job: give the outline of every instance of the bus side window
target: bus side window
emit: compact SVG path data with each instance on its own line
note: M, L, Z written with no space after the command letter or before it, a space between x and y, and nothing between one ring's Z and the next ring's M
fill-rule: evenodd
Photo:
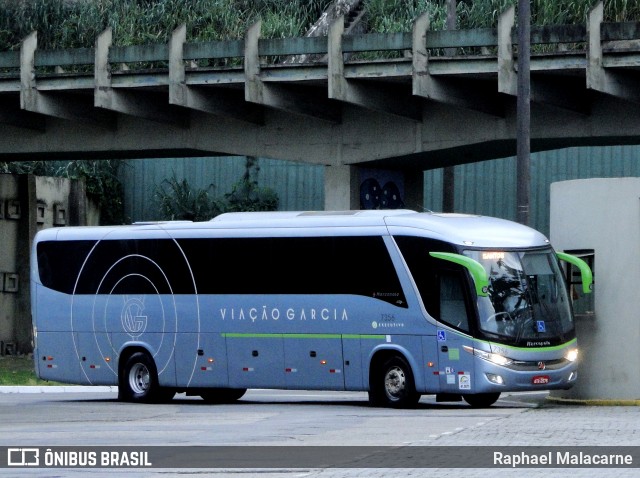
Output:
M443 261L434 258L429 255L429 251L455 252L454 248L449 244L436 240L410 236L393 236L407 264L412 277L417 287L424 306L428 314L435 319L466 332L469 332L468 305L466 299L465 276L461 266L458 271L455 265L447 265L447 268L443 268Z
M469 323L465 301L464 288L460 275L454 272L444 271L440 274L440 319L441 321L464 331L469 331Z

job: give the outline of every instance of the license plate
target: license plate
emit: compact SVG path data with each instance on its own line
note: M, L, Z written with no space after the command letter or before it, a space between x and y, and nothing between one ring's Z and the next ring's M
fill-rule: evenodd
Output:
M536 376L532 378L532 384L537 385L541 385L548 384L550 380L550 377L546 375L542 375L540 376Z

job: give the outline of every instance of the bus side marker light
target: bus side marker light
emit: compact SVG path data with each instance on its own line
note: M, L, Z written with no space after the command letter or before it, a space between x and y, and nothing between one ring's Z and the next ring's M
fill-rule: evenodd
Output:
M320 363L322 365L326 365L327 363L327 361L325 360L321 360Z
M105 360L107 363L111 361L111 358L109 357L105 357Z
M293 368L287 368L286 367L285 372L289 373L293 373L297 372L297 369Z
M208 358L208 363L214 363L214 359L212 358Z
M427 366L431 368L432 367L434 366L434 362L429 362L428 361Z
M338 374L341 373L341 370L337 369L330 369L329 371L330 373L334 373Z
M201 369L203 371L208 371L212 370L212 367L202 366Z
M244 367L242 370L245 372L253 372L254 370L254 368L250 367Z

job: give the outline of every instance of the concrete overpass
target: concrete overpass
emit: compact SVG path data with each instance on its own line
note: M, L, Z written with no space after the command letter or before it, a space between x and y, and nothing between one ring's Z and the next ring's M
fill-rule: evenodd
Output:
M428 17L417 18L410 33L344 35L342 20L332 24L328 37L260 39L260 22L251 27L243 40L187 43L185 25L175 30L169 44L115 46L110 29L99 35L93 48L39 51L35 31L24 40L20 51L0 52L0 161L64 158L124 158L229 155L254 155L325 165L326 208L333 209L357 208L359 191L366 178L383 169L399 185L406 207L422 206L422 170L515 154L516 86L514 12L512 8L501 14L498 29L458 31L430 31ZM532 57L532 151L576 145L640 144L640 83L636 76L640 61L640 23L603 23L602 3L592 9L587 25L532 28L532 43L542 49ZM324 59L302 64L281 61L292 54ZM400 52L395 59L376 59L373 52ZM458 55L444 55L455 47Z

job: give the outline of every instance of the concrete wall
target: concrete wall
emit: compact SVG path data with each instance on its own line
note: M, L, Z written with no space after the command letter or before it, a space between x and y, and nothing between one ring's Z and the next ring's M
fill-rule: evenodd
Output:
M44 228L98 223L99 215L94 207L87 201L83 182L60 178L36 177L29 175L0 174L0 353L4 354L25 353L31 351L31 327L29 277L31 243L37 231Z
M595 314L580 316L576 320L580 357L578 381L574 388L559 395L567 398L588 399L638 399L640 395L640 309L640 296L637 291L640 283L640 178L614 178L610 179L590 179L559 182L551 184L551 240L556 250L594 249L594 300Z

